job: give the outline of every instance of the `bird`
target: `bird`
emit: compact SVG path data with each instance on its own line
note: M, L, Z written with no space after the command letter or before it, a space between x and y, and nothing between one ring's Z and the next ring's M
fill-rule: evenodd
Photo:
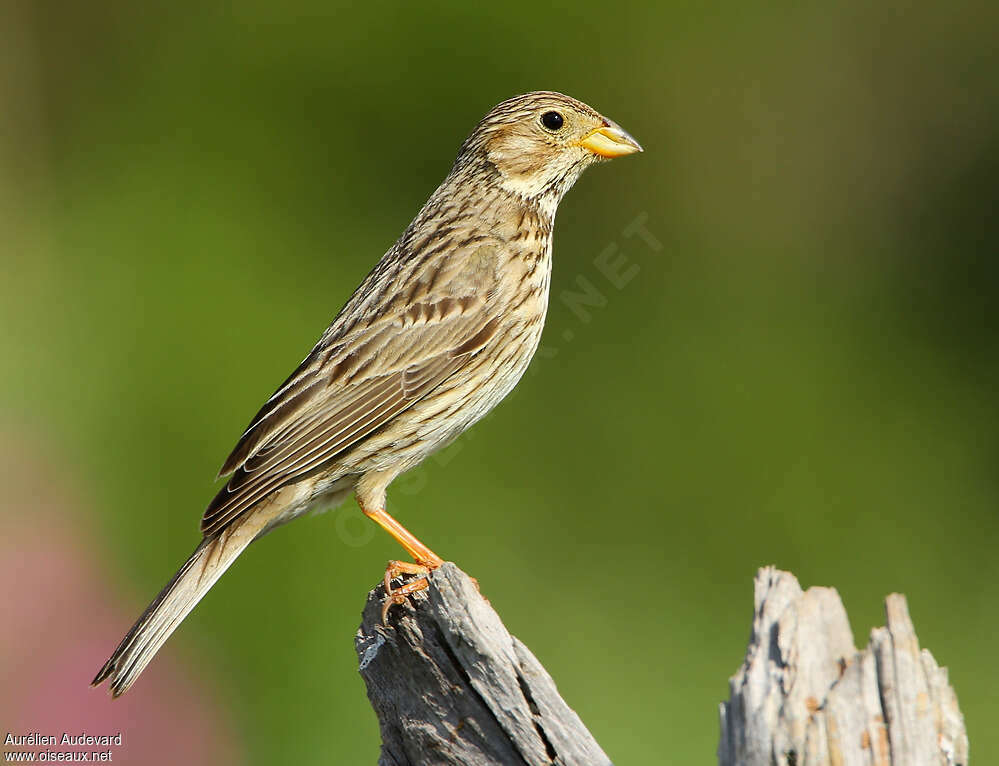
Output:
M389 608L429 585L425 576L444 560L386 512L386 490L394 479L449 443L494 408L520 380L539 344L548 306L554 215L561 199L588 165L644 150L633 137L585 103L554 91L536 91L504 100L488 112L462 144L450 172L401 235L347 301L305 359L259 410L222 466L218 478L229 477L202 514L200 544L134 624L94 678L93 687L108 680L112 698L126 692L184 618L253 540L306 513L336 507L354 494L362 512L396 539L413 561L390 560L384 574L383 622L388 622ZM392 586L403 575L412 576L402 585Z

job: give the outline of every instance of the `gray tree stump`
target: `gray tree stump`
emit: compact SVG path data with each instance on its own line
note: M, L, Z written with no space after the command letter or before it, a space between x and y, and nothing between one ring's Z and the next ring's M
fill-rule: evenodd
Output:
M466 574L449 562L430 574L430 587L410 599L416 603L393 606L387 627L381 624L382 587L370 591L355 641L360 671L380 724L382 743L380 766L523 764L605 765L611 763L574 711L562 700L551 677L528 649L509 632Z
M804 593L794 575L770 567L759 570L755 583L755 614L745 661L730 682L730 700L720 706L721 737L717 754L720 766L962 766L968 763L968 740L954 690L949 686L946 669L939 668L928 650L920 650L904 596L892 593L885 602L887 627L874 629L865 650L856 651L847 615L835 589L814 587Z

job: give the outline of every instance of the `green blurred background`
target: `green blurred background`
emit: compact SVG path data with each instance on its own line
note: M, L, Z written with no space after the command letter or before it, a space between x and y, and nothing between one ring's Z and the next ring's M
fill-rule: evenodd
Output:
M510 628L536 653L611 757L622 764L714 762L718 704L745 652L755 568L773 562L809 584L838 587L862 646L888 592L906 592L920 640L952 674L978 764L999 761L994 647L999 628L999 398L998 268L999 100L995 3L605 3L402 4L101 2L7 2L0 18L0 197L3 438L77 493L59 519L85 536L118 610L71 684L85 684L129 624L192 549L215 472L253 413L305 354L347 297L445 175L461 141L492 104L527 89L558 89L588 102L635 134L647 152L588 172L563 203L557 223L551 309L542 350L514 395L460 442L393 486L388 509L443 555L473 573ZM335 513L297 522L251 548L166 646L227 710L242 758L251 763L373 763L378 730L358 674L352 641L365 595L398 547L347 506ZM633 278L615 287L599 264L612 243ZM16 531L34 511L5 499L0 522ZM582 309L566 293L591 293Z

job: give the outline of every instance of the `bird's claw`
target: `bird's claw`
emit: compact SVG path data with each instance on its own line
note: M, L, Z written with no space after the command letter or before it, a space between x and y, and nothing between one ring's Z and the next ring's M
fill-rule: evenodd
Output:
M383 582L386 595L382 607L382 624L387 626L389 609L393 606L404 604L410 594L429 588L428 573L440 565L434 562L423 564L419 563L393 560L389 562L386 568ZM404 574L419 575L421 576L398 587L393 587L391 582L394 578Z

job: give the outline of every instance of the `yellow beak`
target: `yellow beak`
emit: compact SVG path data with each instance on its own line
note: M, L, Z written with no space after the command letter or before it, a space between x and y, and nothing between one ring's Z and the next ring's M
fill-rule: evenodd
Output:
M599 156L607 158L617 157L644 151L638 142L626 132L617 125L611 124L594 129L588 134L578 144Z

